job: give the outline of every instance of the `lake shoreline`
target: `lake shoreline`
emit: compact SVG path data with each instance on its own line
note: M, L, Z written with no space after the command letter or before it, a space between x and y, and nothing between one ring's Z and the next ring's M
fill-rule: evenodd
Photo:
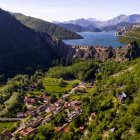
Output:
M63 40L63 42L69 45L73 45L88 46L111 46L115 48L117 47L124 46L126 45L119 42L117 37L115 35L115 31L110 31L112 32L76 32L79 34L84 38L82 39L75 39Z

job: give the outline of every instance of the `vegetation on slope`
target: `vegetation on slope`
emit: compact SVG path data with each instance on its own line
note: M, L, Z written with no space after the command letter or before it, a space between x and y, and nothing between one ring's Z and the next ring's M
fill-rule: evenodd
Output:
M140 28L135 28L137 29L134 29L131 31L123 35L124 36L119 39L120 41L121 42L127 44L131 42L132 42L136 41L140 46Z
M140 62L140 58L126 62L119 63L111 61L108 61L104 63L92 61L93 60L79 62L67 67L56 67L52 68L47 72L47 76L40 72L38 72L33 76L29 78L28 76L17 76L9 81L6 85L1 87L1 102L1 109L5 111L5 108L10 109L8 107L12 102L16 108L9 110L8 115L6 112L5 116L13 116L18 110L27 109L23 107L21 98L28 94L26 90L26 85L30 86L34 83L37 83L37 89L40 93L47 91L47 89L53 90L56 87L48 87L52 84L53 85L57 84L56 86L61 90L68 88L72 88L73 84L73 80L71 85L66 79L71 78L85 80L86 85L88 83L87 79L94 80L94 85L92 89L88 90L82 94L73 93L67 100L75 99L82 102L82 108L83 112L81 115L77 115L69 125L68 128L69 133L57 132L55 130L56 125L61 126L66 117L65 113L63 111L55 116L54 120L49 123L44 125L37 128L37 133L24 138L25 140L38 139L40 138L52 140L53 139L74 140L78 140L82 138L84 140L103 140L109 139L112 140L118 139L125 140L138 140L140 133L140 108L139 104L140 96L140 87L139 89L140 81L140 68L139 70ZM18 101L21 104L17 106L17 103L11 99L15 96L18 91L19 95ZM119 96L123 93L127 94L125 99L120 99ZM80 125L85 127L84 133L80 131ZM91 119L90 118L92 113L96 115ZM10 104L6 104L5 103L11 100ZM52 90L51 96L54 96ZM4 108L2 108L4 103Z
M47 74L49 77L58 78L71 79L73 78L81 80L86 80L90 78L92 74L93 76L95 72L98 67L98 62L97 62L93 60L90 60L88 61L79 62L67 67L61 66L54 67L49 69L49 72L48 70Z
M60 26L54 24L43 20L27 16L17 13L14 14L17 19L22 23L28 27L40 32L44 32L47 33L53 37L55 37L59 39L81 39L82 37L76 33Z

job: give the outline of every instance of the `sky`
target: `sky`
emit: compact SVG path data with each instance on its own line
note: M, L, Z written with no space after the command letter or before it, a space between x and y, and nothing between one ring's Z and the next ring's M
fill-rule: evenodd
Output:
M0 0L0 7L3 9L11 12L22 13L29 16L33 16L34 17L43 19L47 21L65 21L77 19L82 18L95 18L99 20L107 20L119 15L123 14L127 15L134 14L140 14L140 7L139 9L140 4L140 0Z

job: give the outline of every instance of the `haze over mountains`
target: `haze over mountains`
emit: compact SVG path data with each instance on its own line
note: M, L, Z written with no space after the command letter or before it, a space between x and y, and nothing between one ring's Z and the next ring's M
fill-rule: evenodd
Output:
M140 15L136 14L132 14L134 15L121 15L109 20L105 21L100 21L94 18L90 18L86 19L83 18L74 20L66 21L61 23L59 22L54 22L57 24L63 27L70 29L74 31L78 31L77 30L73 30L75 26L75 29L77 25L82 27L77 27L82 29L80 30L83 31L82 28L83 27L89 29L88 31L90 31L91 27L93 28L94 26L94 30L91 31L97 31L101 30L101 31L103 30L104 31L117 30L121 28L130 24L136 23L140 23Z

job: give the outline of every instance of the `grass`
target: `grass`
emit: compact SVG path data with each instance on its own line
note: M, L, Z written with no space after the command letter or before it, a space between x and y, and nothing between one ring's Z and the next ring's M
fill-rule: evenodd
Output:
M44 92L37 90L35 90L30 93L28 93L28 95L33 96L33 95L36 96L44 94L42 93Z
M13 131L17 126L17 122L0 122L0 133L5 129L10 130L8 131Z
M70 99L75 100L80 100L81 99L80 95L76 94L72 94L70 97Z
M46 78L48 77L44 78L43 83L44 86L47 92L52 93L64 93L70 91L73 87L75 85L81 82L78 80L66 80L54 78ZM59 85L63 82L64 83L63 86Z

